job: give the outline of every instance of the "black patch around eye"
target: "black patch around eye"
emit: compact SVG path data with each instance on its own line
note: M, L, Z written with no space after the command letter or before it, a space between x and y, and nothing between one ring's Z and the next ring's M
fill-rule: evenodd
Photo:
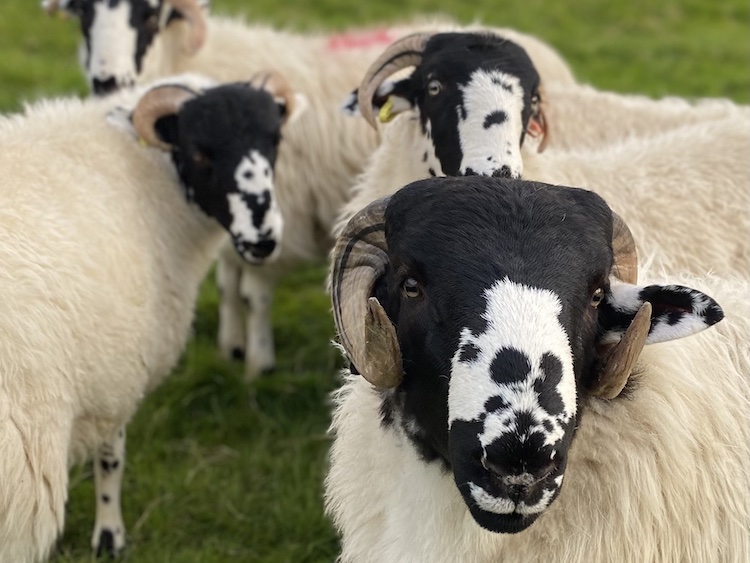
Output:
M503 348L497 354L493 360L490 369L492 379L498 383L503 384L513 383L523 381L529 374L531 370L531 364L526 354L514 348Z
M463 363L474 361L478 356L480 351L474 344L468 343L462 348L460 356L459 361Z
M503 123L507 120L507 113L501 110L500 110L489 113L485 118L483 125L484 129L488 129L494 125L499 125Z

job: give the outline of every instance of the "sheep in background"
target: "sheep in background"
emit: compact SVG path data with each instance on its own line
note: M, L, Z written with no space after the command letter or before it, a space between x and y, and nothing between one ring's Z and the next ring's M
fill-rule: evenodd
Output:
M750 274L750 169L745 160L750 151L750 110L724 101L705 101L696 107L683 103L645 101L637 97L621 97L574 86L556 89L566 93L567 104L541 101L544 88L528 59L512 63L506 49L509 42L481 34L425 34L410 36L391 46L370 68L348 110L358 110L374 127L376 113L386 120L396 118L383 129L383 140L353 190L353 197L343 209L333 232L338 234L351 216L374 200L389 194L408 182L437 175L521 176L539 181L590 188L606 198L633 228L643 254L654 259L656 266L678 271ZM539 155L547 140L552 148L557 134L572 146L581 109L574 100L591 102L592 115L613 114L607 130L598 134L591 124L580 129L582 140L594 136L601 148L563 151L551 149ZM412 75L395 82L386 81L389 76L409 66L416 66ZM484 48L475 47L476 61L463 55L464 45L484 44ZM528 136L538 136L542 142L528 147ZM454 62L448 54L453 49L460 53ZM445 107L460 107L460 112L445 111ZM635 118L630 115L630 108L640 109ZM621 121L620 140L615 141Z
M45 559L63 527L69 464L94 454L97 495L97 520L92 543L95 550L113 552L123 548L125 531L118 503L124 460L124 429L144 395L172 371L188 340L198 290L228 232L237 251L251 261L278 237L281 217L273 201L273 170L282 123L295 115L295 99L279 77L263 75L256 84L241 83L218 86L200 77L174 78L152 88L125 93L101 100L57 99L28 106L23 114L0 119L0 294L0 483L0 561L20 563Z
M372 204L350 221L333 251L331 271L333 309L339 335L351 367L335 399L330 467L326 482L326 508L342 538L341 562L540 562L638 561L745 562L750 556L750 369L748 280L694 277L689 284L708 290L725 308L728 318L702 335L655 346L642 345L682 338L722 320L719 305L703 292L654 279L638 282L634 242L625 224L593 192L521 181L471 177L422 180Z
M551 130L547 146L556 149L596 149L628 139L650 137L689 125L733 117L744 120L750 117L750 106L737 104L731 100L706 98L691 101L674 96L656 99L641 95L627 95L619 93L601 91L586 85L553 84L545 84L542 106Z
M311 110L286 132L277 167L276 187L281 214L286 218L281 252L276 263L248 269L233 254L231 248L223 249L217 271L221 294L219 347L225 357L246 358L246 379L276 367L270 309L275 281L294 265L326 255L332 244L330 231L338 212L351 195L349 190L379 142L377 133L359 120L350 120L339 111L340 101L358 84L365 71L386 45L415 29L450 30L460 27L453 23L428 21L377 29L355 31L334 35L293 33L244 22L238 18L207 16L196 0L166 0L161 6L153 0L122 0L115 6L106 6L96 0L46 0L46 10L64 9L81 18L84 41L82 61L90 84L103 93L134 81L193 70L222 81L244 78L261 68L275 67L310 100ZM496 33L517 43L526 49L546 83L575 83L569 67L555 50L536 38L508 29L495 29Z

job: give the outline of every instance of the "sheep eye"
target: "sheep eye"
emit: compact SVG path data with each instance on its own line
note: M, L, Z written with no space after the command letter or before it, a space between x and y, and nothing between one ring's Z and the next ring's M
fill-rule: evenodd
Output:
M605 293L603 288L599 287L594 292L591 299L591 303L590 303L592 307L598 307L602 301L604 297Z
M195 164L199 166L205 166L209 164L209 161L207 157L202 151L197 151L192 154L192 159Z
M421 290L417 281L413 278L407 278L403 283L403 291L406 297L411 298L416 298L421 296Z
M434 79L429 82L427 87L427 91L430 96L435 96L441 92L442 88L442 84L437 80Z

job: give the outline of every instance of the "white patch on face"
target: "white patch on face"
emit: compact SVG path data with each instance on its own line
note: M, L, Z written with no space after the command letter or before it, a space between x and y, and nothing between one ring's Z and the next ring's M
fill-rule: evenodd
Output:
M540 433L544 438L544 445L553 446L564 437L564 427L576 413L576 389L572 357L568 337L558 318L562 308L559 298L551 291L524 286L505 278L486 291L487 308L483 315L488 324L486 332L474 336L467 327L462 330L458 349L453 356L448 399L448 418L449 426L456 420L475 421L485 414L484 429L479 439L483 449L504 434L511 432L523 443L534 433ZM492 379L491 366L498 353L506 348L522 352L529 360L532 369L525 378L500 384ZM544 393L556 393L562 401L562 412L550 414L542 407L540 397L534 389L534 384L547 376L541 365L544 355L551 355L561 362L562 375L554 391L546 388ZM491 413L486 412L485 402L494 397L500 397L508 407ZM534 423L524 428L517 428L517 413L528 413ZM462 361L462 351L467 345L476 351L475 357Z
M473 74L469 83L462 88L466 118L462 118L461 108L458 108L458 132L463 157L460 167L460 173L465 174L469 168L476 174L487 176L506 165L509 169L512 178L520 178L524 167L521 158L520 142L522 131L523 89L517 77L498 71L478 70Z
M243 158L235 171L234 178L239 191L227 195L229 209L232 220L229 230L236 240L250 244L256 244L264 240L272 240L276 242L276 246L272 254L262 259L253 256L249 250L241 253L246 260L253 262L272 260L278 255L283 225L283 219L274 196L273 185L273 170L268 160L257 151L253 150L247 156ZM253 210L250 205L254 202L265 211L259 228L253 222ZM245 196L255 196L249 199Z
M90 39L91 49L87 71L87 76L90 84L95 79L104 81L114 77L118 86L128 86L133 84L137 76L135 61L137 38L137 32L130 24L131 4L123 1L113 8L106 2L97 2L94 6L94 16L90 31Z

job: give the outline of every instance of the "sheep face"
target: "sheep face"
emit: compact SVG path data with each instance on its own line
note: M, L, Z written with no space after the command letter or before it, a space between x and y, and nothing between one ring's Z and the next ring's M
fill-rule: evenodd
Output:
M365 353L358 353L348 310L353 311L339 294L346 286L346 261L357 260L356 277L362 280L380 250L388 256L373 276L371 293L396 328L392 356L398 359L404 377L381 392L382 425L406 435L426 462L442 462L451 473L475 521L492 532L517 533L531 525L560 494L570 448L580 414L581 400L601 372L600 345L618 339L645 301L651 300L655 314L645 325L649 341L659 341L661 329L676 329L669 338L681 337L719 321L722 313L714 301L695 290L670 286L637 287L610 277L619 258L613 251L613 214L601 198L589 191L526 182L483 178L443 179L419 181L394 194L380 218L359 226L335 252L333 278L334 310L342 340L355 368L373 383L380 384L366 350L374 342L383 349L378 332L390 330L365 324ZM364 258L354 258L363 241L379 228L384 230L384 243Z
M96 95L105 95L123 87L133 85L141 72L143 59L159 30L159 22L162 0L69 0L60 6L79 19L83 40L80 50L80 59L90 86Z
M245 260L255 264L271 260L279 253L283 221L274 193L273 172L280 140L283 114L287 110L264 90L258 90L246 84L232 84L213 88L186 101L176 113L160 117L155 123L155 130L160 139L169 144L172 158L189 200L194 202L208 215L214 218L230 233L236 249Z
M382 83L372 102L376 108L382 108L381 117L387 119L399 112L413 108L418 114L428 153L433 153L439 163L439 171L429 167L425 175L479 175L518 178L523 172L521 149L529 125L536 127L540 117L539 94L540 78L526 52L517 44L490 34L462 33L443 33L431 36L425 43L420 60L409 78L393 82Z

